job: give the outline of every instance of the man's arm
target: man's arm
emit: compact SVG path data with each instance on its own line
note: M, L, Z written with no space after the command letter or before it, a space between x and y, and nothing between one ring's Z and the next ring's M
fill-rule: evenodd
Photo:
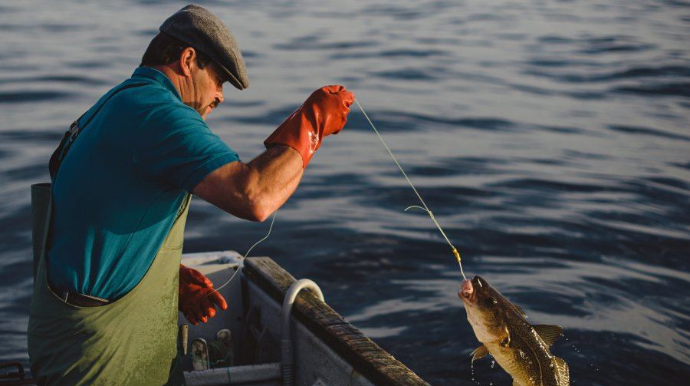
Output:
M194 194L229 213L241 218L254 221L263 221L281 206L292 195L300 181L304 171L325 136L338 133L345 125L350 106L354 100L354 95L341 86L335 85L318 89L264 141L268 150L247 164L236 161L224 165L209 174L192 189ZM214 305L226 310L227 305L222 296L214 291L211 281L189 268L180 265L180 308L191 323L205 322L215 315ZM209 300L212 293L216 297Z
M285 203L294 192L300 181L304 171L302 158L298 152L289 146L277 145L270 148L247 164L240 162L234 162L224 165L208 175L194 188L193 193L206 201L231 214L241 218L253 221L264 221L276 210Z
M264 143L268 150L247 164L233 162L223 166L211 173L192 190L194 194L235 216L254 221L263 221L282 205L292 195L313 155L319 148L324 137L340 132L346 123L350 105L354 102L354 95L341 86L335 85L319 88L269 136Z

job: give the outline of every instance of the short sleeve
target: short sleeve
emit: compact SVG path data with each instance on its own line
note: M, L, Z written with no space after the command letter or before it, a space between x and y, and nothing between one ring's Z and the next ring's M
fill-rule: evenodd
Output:
M135 153L135 165L140 173L149 178L155 179L161 182L182 188L191 193L197 184L209 174L222 166L239 160L238 154L213 133L196 111L183 105L161 107L154 110L141 130Z

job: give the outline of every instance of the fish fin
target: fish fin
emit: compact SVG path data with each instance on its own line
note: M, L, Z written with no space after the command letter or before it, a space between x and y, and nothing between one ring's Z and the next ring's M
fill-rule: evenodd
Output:
M484 345L481 345L471 353L472 357L472 362L481 358L489 354L488 348Z
M509 331L507 326L505 326L505 332L506 334L504 338L500 343L500 344L502 347L507 348L512 347L510 346L511 340L510 331Z
M510 335L506 335L506 337L499 343L502 347L507 348L511 347L510 346L511 340Z
M563 336L563 328L559 326L553 325L534 325L532 326L535 330L549 347L559 338Z
M559 385L566 385L566 386L570 384L569 367L563 359L559 357L554 357L554 361L559 375Z

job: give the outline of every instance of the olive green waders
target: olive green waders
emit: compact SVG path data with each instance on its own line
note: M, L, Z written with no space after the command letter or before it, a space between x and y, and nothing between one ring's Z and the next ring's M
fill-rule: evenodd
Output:
M31 305L28 332L28 344L32 374L39 385L184 385L184 377L177 359L178 283L184 229L191 195L187 195L181 206L176 219L166 238L141 282L123 297L105 305L94 307L78 307L64 301L50 289L47 279L46 241L50 225L51 203L49 190L32 194L44 205L34 205L34 219L37 224L46 224L41 236L43 241L38 250L40 254ZM40 186L31 188L41 190Z

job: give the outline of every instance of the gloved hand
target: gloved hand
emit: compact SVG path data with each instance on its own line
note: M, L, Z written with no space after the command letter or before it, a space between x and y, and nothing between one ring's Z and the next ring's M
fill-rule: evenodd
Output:
M218 292L214 292L213 282L197 270L186 267L181 263L179 273L179 300L178 305L180 310L191 324L195 325L201 322L207 322L209 318L214 317L216 313L214 305L225 311L228 306L222 295Z
M323 87L313 92L310 97L277 128L264 142L266 147L277 144L282 144L291 147L299 152L303 160L303 167L305 168L320 145L324 137L331 134L337 134L345 125L350 106L354 101L354 95L342 86L338 85L332 85Z

